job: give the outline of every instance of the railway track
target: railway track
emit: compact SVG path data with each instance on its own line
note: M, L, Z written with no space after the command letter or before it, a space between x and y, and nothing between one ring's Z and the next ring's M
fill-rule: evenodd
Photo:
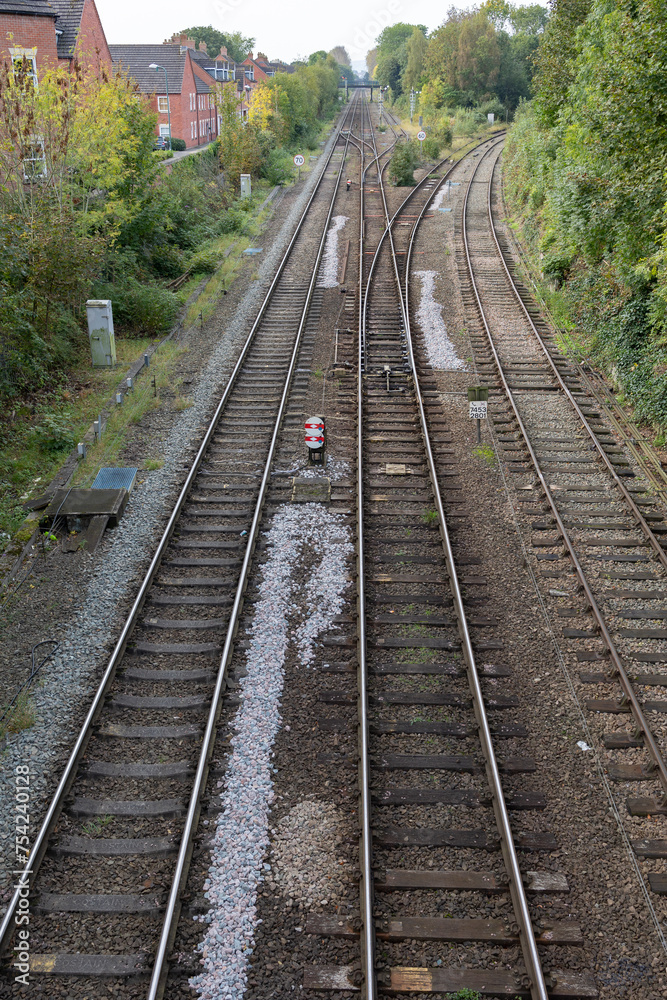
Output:
M381 170L368 166L361 188L360 262L357 422L357 644L360 853L360 923L327 913L311 916L304 929L323 938L360 939L361 966L320 966L305 969L304 991L356 990L369 999L385 992L442 994L468 988L486 995L578 997L597 996L590 974L552 967L545 976L540 952L555 945L568 950L568 966L583 937L577 923L567 921L536 930L529 897L567 892L567 880L535 865L528 872L516 852L552 851L556 843L547 831L516 836L510 819L519 810L544 809L544 796L531 787L536 762L519 755L524 727L510 721L518 700L497 687L512 671L494 656L493 617L488 614L484 575L471 553L456 553L442 495L456 490L451 433L430 370L416 359L410 331L409 262L417 228L445 175L443 162L402 202L390 209L395 193L385 191ZM330 700L340 705L350 701L349 686ZM327 729L344 729L349 720L328 718ZM520 949L522 959L503 960L503 950ZM478 824L455 824L457 813Z
M303 432L303 399L322 294L316 285L325 242L349 151L349 132L360 112L356 100L346 109L321 174L208 427L102 679L2 923L0 937L5 950L11 949L23 898L30 898L30 979L48 978L52 992L90 998L113 982L113 996L157 998L163 995L172 945L223 704L238 684L229 670L278 447ZM5 995L22 995L24 988L13 965L5 970Z
M496 182L500 150L498 146L481 158L468 183L461 222L464 246L459 258L459 272L465 285L478 371L490 388L494 428L509 472L530 479L520 504L527 514L534 514L532 547L542 578L562 581L556 614L563 620L562 631L580 665L578 692L601 746L616 754L607 767L610 780L630 787L623 812L635 817L665 816L666 773L665 747L667 702L659 696L667 681L667 631L664 627L667 526L660 483L626 450L622 428L609 421L585 373L560 353L551 329L543 322L527 290L518 283L507 243L496 222ZM649 895L665 895L667 884L658 862L667 856L667 841L654 836L636 837L636 828L628 834Z
M336 632L324 634L314 673L299 682L328 714L282 735L281 753L323 785L342 785L358 769L359 895L352 907L327 910L327 899L299 916L278 900L276 925L308 939L309 962L297 970L301 995L447 994L466 988L489 996L571 998L599 995L585 956L582 913L544 923L538 912L547 900L567 898L568 880L541 859L559 846L542 817L547 803L537 762L525 753L520 683L503 653L483 563L456 535L465 513L450 421L415 327L414 281L421 229L437 190L466 167L442 161L406 197L383 183L388 155L400 131L379 149L370 110L363 101L350 105L321 177L206 434L94 700L30 857L31 977L55 997L106 996L175 1000L193 992L175 949L189 948L211 901L199 896L221 807L219 788L230 743L222 734L233 725L258 596L270 514L285 510L292 458L300 453L304 411L313 398L312 353L324 297L316 282L335 211L348 211L359 225L357 248L348 248L332 364L323 374L321 399L328 399L327 423L351 468L335 486L321 478L336 530L355 529L357 607L335 618ZM534 551L549 580L574 574L581 589L558 601L565 633L581 661L599 671L581 676L604 745L632 756L609 770L620 781L641 781L648 794L628 797L635 816L665 814L661 732L654 723L667 708L645 698L664 680L640 664L661 663L667 630L627 628L636 618L660 624L666 528L660 508L596 415L595 402L552 342L525 290L511 286L513 270L501 235L496 246L491 187L500 144L490 139L476 147L459 231L465 246L458 260L478 370L490 386L493 423L509 471L529 480L525 508L534 514ZM232 998L282 996L278 961L270 950L265 980L246 977L252 946L232 941L236 953L222 979ZM667 855L667 842L646 838L633 844L653 893L667 892L667 878L650 867ZM339 184L359 155L359 217ZM334 750L306 763L315 730ZM7 948L20 895L18 889L0 932ZM257 886L242 881L253 915ZM7 996L20 995L8 970ZM319 526L317 503L303 508ZM276 883L261 895L268 907Z

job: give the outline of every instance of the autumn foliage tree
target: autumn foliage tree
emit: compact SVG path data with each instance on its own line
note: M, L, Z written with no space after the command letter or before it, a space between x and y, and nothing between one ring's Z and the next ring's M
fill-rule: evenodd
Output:
M44 75L36 87L26 62L21 66L0 65L0 205L4 223L0 230L0 353L6 364L20 361L23 338L38 336L47 350L67 350L68 341L78 333L73 315L81 306L105 254L130 217L154 168L150 160L154 117L129 80L122 76L97 75L76 64L71 71L60 68Z

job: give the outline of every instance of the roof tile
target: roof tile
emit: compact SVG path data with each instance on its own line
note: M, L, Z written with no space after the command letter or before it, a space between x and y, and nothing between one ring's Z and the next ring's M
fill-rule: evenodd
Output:
M154 44L132 45L109 45L114 66L123 68L136 81L141 92L149 94L164 92L164 72L149 69L150 64L154 63L165 68L167 72L169 94L181 94L185 61L185 52L181 52L180 44Z

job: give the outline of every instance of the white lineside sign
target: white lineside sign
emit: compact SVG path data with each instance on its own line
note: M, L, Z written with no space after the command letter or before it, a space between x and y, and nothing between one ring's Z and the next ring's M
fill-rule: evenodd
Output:
M487 419L487 400L475 400L473 401L469 401L469 419Z
M312 416L305 421L305 442L308 448L315 449L320 449L324 447L325 443L325 425L324 418L320 416Z

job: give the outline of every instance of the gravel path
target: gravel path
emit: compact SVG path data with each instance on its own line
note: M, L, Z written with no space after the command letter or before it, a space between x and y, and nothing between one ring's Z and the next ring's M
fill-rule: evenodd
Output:
M147 475L130 500L124 518L105 544L104 559L99 559L90 574L82 611L76 614L61 641L61 647L54 661L43 668L41 685L34 690L35 723L30 729L8 737L0 782L0 885L4 902L8 899L8 888L15 868L13 814L15 767L29 762L31 769L31 839L35 836L54 780L52 769L74 738L76 713L90 700L92 688L121 625L119 606L130 595L148 564L162 524L166 521L187 467L184 457L190 453L191 442L198 441L229 373L234 357L244 340L281 257L326 162L328 152L336 140L333 133L325 147L318 167L310 174L273 244L266 251L256 278L246 294L192 394L193 406L183 412L164 444L164 467Z
M339 233L344 227L348 220L347 216L340 215L333 218L331 227L327 235L317 288L332 288L338 286L338 274L339 260L338 253Z
M213 908L202 918L209 926L200 947L205 971L190 982L204 1000L241 1000L247 984L247 967L253 950L258 886L272 869L264 860L269 846L269 814L273 796L273 744L281 722L280 701L283 689L285 657L292 642L303 667L309 666L314 657L314 644L318 635L331 628L344 603L346 559L354 550L343 517L317 504L283 507L275 516L267 537L269 557L265 565L250 636L250 646L246 659L247 675L242 679L243 699L234 724L233 750L224 782L222 809L213 840L212 859L204 891ZM298 583L293 570L306 557L313 563L304 580Z

